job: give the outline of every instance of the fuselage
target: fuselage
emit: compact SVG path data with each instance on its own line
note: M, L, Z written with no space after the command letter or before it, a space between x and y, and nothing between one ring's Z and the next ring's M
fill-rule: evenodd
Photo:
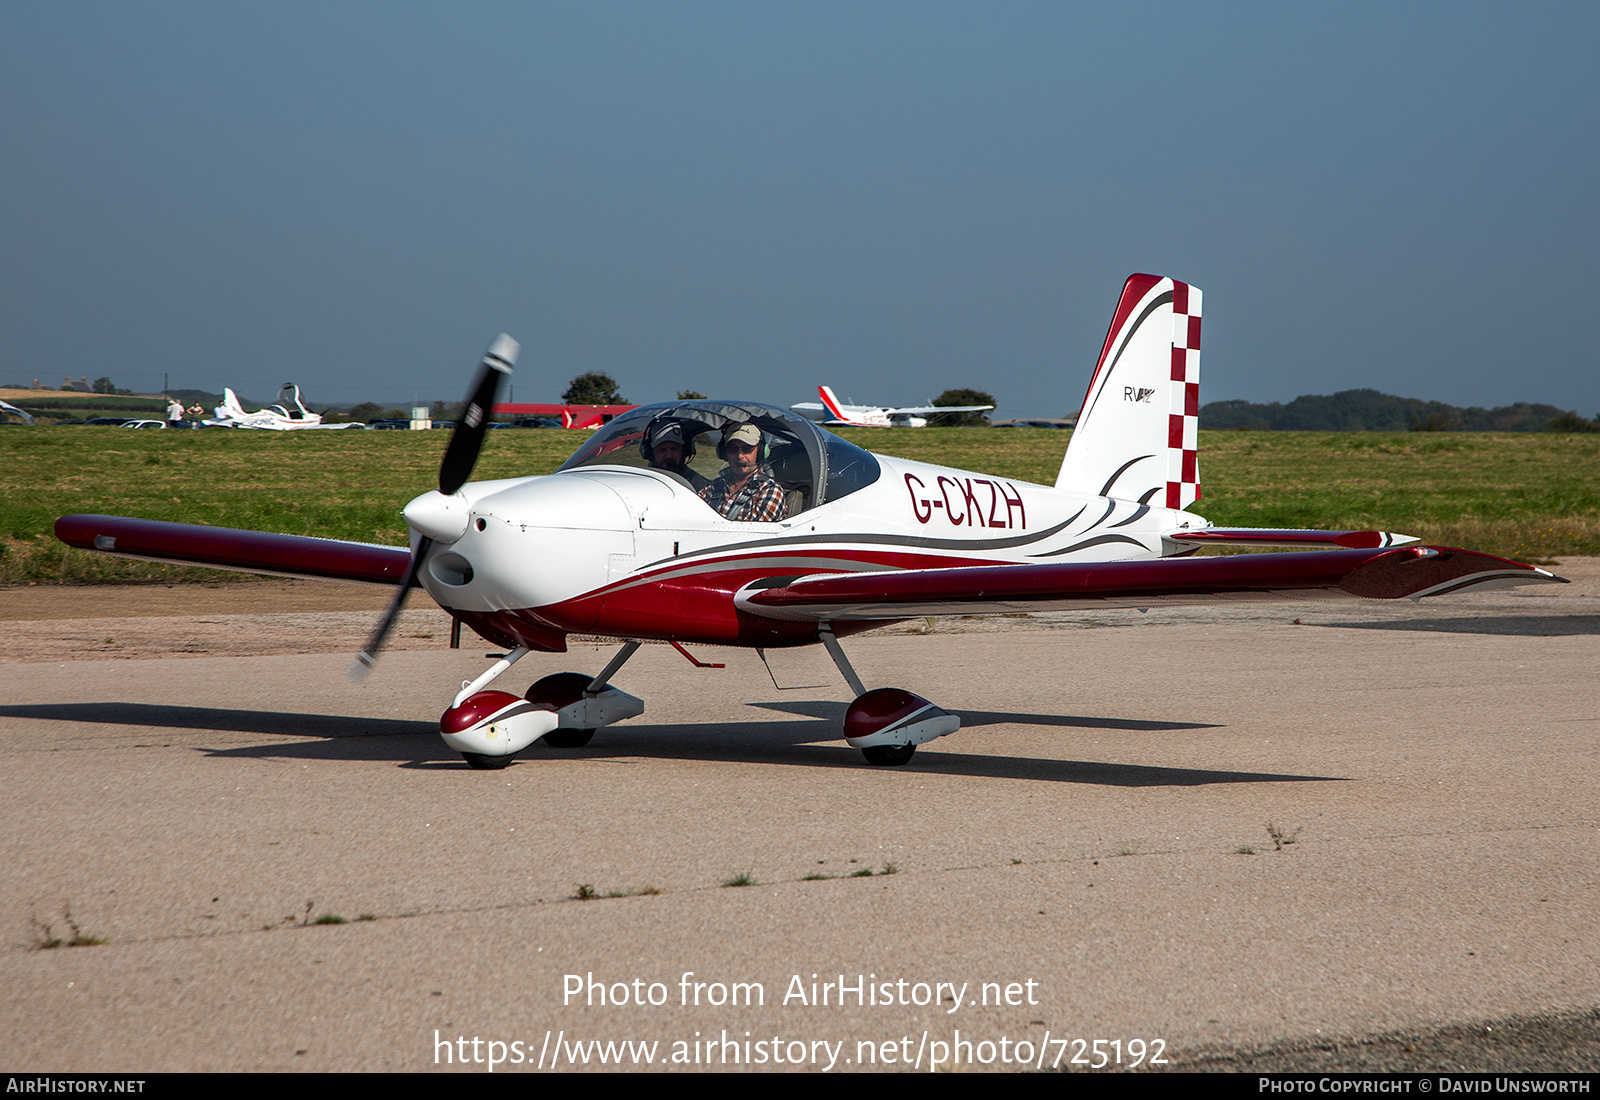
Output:
M251 429L278 430L299 430L323 427L320 414L308 413L297 419L280 406L272 406L257 412L214 418L204 421L209 426L222 426Z
M774 523L736 522L721 517L686 484L659 469L591 464L545 476L473 483L463 489L469 514L464 535L432 548L420 577L429 595L501 644L550 648L566 632L774 647L815 642L817 626L753 614L736 605L736 595L749 585L806 575L1016 563L1101 562L1162 556L1162 533L1207 523L1190 513L879 455L877 479L843 496Z

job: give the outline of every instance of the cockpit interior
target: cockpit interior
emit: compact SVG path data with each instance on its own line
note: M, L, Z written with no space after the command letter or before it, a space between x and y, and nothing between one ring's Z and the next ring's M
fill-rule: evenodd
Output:
M699 400L661 403L638 407L618 416L600 428L560 469L600 466L654 468L693 490L720 476L725 464L716 454L723 430L732 425L749 423L762 431L758 460L785 492L786 519L875 483L881 470L873 454L784 409L747 402ZM653 462L646 434L667 423L677 423L684 441L684 468L680 473Z

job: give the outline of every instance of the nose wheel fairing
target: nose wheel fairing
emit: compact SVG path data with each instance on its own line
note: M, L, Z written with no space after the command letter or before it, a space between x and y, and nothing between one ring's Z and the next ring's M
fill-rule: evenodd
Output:
M509 757L559 726L557 714L549 708L503 691L485 690L474 694L445 712L440 719L441 734L446 744L458 752L485 757Z

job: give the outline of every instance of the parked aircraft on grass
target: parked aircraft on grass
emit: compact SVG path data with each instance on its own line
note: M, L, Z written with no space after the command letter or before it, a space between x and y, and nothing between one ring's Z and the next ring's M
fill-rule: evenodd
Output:
M323 424L321 415L307 410L301 402L298 386L293 383L284 383L280 389L277 403L253 413L245 413L233 389L225 387L223 404L214 408L214 417L203 421L204 426L275 430L334 429L359 428L360 424Z
M581 747L599 728L643 712L643 702L609 682L644 641L729 645L758 649L823 644L856 696L844 716L843 735L874 764L903 764L920 744L958 730L961 719L918 695L892 686L868 690L846 657L839 639L885 622L923 616L1288 600L1416 599L1475 589L1561 581L1544 570L1470 551L1412 545L1414 538L1371 531L1221 529L1187 509L1199 499L1196 442L1201 292L1169 278L1135 274L1126 282L1054 487L871 454L787 410L743 401L675 401L633 409L596 431L554 475L468 483L499 384L510 373L519 345L504 335L493 343L442 462L438 487L405 505L412 546L402 548L104 516L64 516L56 535L73 546L147 559L400 585L357 667L374 662L411 586L419 585L458 620L508 652L453 697L440 722L444 740L476 768L499 768L539 737L554 747ZM562 652L570 633L609 635L625 643L603 670L546 675L520 695L488 687L531 650ZM725 518L697 490L728 460L727 477L758 465L774 480L765 521ZM1206 545L1322 547L1304 553L1187 557Z
M823 403L802 403L791 405L790 410L828 426L871 427L922 427L927 425L927 417L942 414L989 411L994 405L952 406L930 406L894 408L842 404L829 386L824 385L817 388Z

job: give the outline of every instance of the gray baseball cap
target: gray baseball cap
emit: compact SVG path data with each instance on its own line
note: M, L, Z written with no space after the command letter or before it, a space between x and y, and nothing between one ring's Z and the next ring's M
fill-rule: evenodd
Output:
M675 421L669 421L658 426L652 433L649 440L649 445L653 447L662 443L675 442L683 445L685 441L682 425Z

